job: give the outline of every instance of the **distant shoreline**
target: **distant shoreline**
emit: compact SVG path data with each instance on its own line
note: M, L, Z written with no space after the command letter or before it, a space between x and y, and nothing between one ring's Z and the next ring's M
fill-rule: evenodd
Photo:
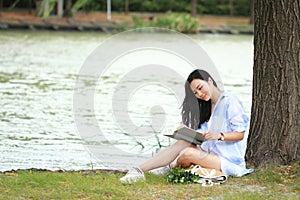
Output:
M0 11L0 30L27 30L38 31L42 30L53 31L73 31L86 32L90 31L108 33L112 33L119 32L133 28L132 16L136 15L146 19L150 16L153 17L164 14L160 13L131 13L128 15L121 13L112 13L112 21L106 21L106 13L101 12L91 13L86 13L78 12L71 18L60 18L56 16L50 16L44 19L38 17L33 13L29 13L28 11L20 10L16 11ZM244 17L214 16L198 16L200 27L198 33L213 34L236 34L253 35L253 25L248 25L248 18Z

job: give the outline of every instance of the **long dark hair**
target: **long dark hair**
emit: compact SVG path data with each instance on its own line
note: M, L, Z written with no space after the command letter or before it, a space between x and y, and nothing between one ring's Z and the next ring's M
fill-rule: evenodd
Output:
M182 104L182 112L181 110L183 124L190 127L194 129L200 128L202 123L209 120L211 115L211 104L212 104L211 100L207 101L202 100L196 98L194 93L191 89L190 87L190 83L195 79L200 79L206 81L207 81L210 77L213 82L214 86L218 87L217 86L217 85L213 78L211 77L209 73L203 70L197 69L196 69L189 75L185 84L185 97Z

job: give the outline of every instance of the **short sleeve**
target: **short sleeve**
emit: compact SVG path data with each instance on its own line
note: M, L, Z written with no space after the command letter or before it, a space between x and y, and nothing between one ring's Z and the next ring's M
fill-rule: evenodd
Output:
M236 97L235 96L231 96L228 102L227 107L227 113L226 113L228 122L227 120L228 125L232 132L242 132L247 130L249 119L247 115L244 110L244 108L241 101Z

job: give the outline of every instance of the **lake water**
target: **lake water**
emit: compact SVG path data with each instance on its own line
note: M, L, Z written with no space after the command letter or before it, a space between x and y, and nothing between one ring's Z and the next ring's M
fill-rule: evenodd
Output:
M127 169L149 158L159 145L168 146L171 141L162 134L172 129L172 125L180 119L179 103L168 90L153 84L148 84L138 87L137 91L128 99L116 98L115 105L124 105L128 102L128 109L123 112L117 109L122 114L114 113L112 108L112 88L117 90L116 85L120 80L121 76L116 67L114 71L102 77L95 91L95 109L78 113L74 109L74 91L76 79L81 68L86 59L98 45L112 36L100 33L60 32L34 32L26 31L14 32L2 31L0 35L0 93L1 97L0 106L0 172L15 169L39 168L53 170L74 170L98 168L121 169ZM250 115L251 104L253 51L252 36L236 35L194 35L190 37L200 45L208 54L215 64L224 84L224 89L237 95L244 103L246 111ZM164 107L166 121L163 129L159 131L147 131L140 137L133 137L113 120L120 120L122 115L127 113L138 128L152 120L148 109L158 105ZM91 139L87 142L76 125L74 118L77 114L89 119L90 115L95 115L98 123L102 130L102 139ZM127 73L128 69L122 67L119 72ZM129 61L125 59L120 61L123 66ZM175 80L171 80L172 84L182 86ZM87 127L96 125L85 121ZM121 41L130 46L132 41ZM144 54L154 54L154 52L143 51ZM173 60L166 59L166 62L177 63ZM97 156L92 148L97 148ZM132 80L133 84L138 83ZM126 58L130 60L130 55ZM118 65L118 61L113 64Z

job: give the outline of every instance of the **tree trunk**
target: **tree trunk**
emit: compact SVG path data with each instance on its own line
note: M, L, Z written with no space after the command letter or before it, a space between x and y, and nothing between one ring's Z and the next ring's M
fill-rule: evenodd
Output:
M0 0L0 16L1 18L1 13L3 9L3 0Z
M71 12L72 4L72 0L65 0L65 4L66 2L65 7L65 8L63 16L68 17L72 17L72 10Z
M32 0L29 0L28 3L28 13L31 14L32 12ZM0 0L0 12L2 9L1 10L2 6L1 8L2 5L2 0Z
M128 15L129 11L129 0L125 0L125 14Z
M229 0L230 16L233 16L234 14L233 0Z
M300 34L299 14L300 0L267 0L263 1L259 0L255 0L254 48L253 87L250 132L248 143L248 148L246 157L249 162L253 163L257 166L264 166L271 163L276 165L281 164L288 164L300 160L300 111L299 107L300 95L300 43L299 32Z
M111 0L107 0L107 21L111 21Z
M63 12L64 3L64 0L57 0L57 15L60 19L63 15L64 10Z
M249 24L254 24L254 0L250 0L250 17Z
M48 14L49 8L50 0L44 0L43 3L43 10L42 17L44 18L49 16L50 12Z
M197 12L197 0L191 0L191 14L194 18L196 16Z

